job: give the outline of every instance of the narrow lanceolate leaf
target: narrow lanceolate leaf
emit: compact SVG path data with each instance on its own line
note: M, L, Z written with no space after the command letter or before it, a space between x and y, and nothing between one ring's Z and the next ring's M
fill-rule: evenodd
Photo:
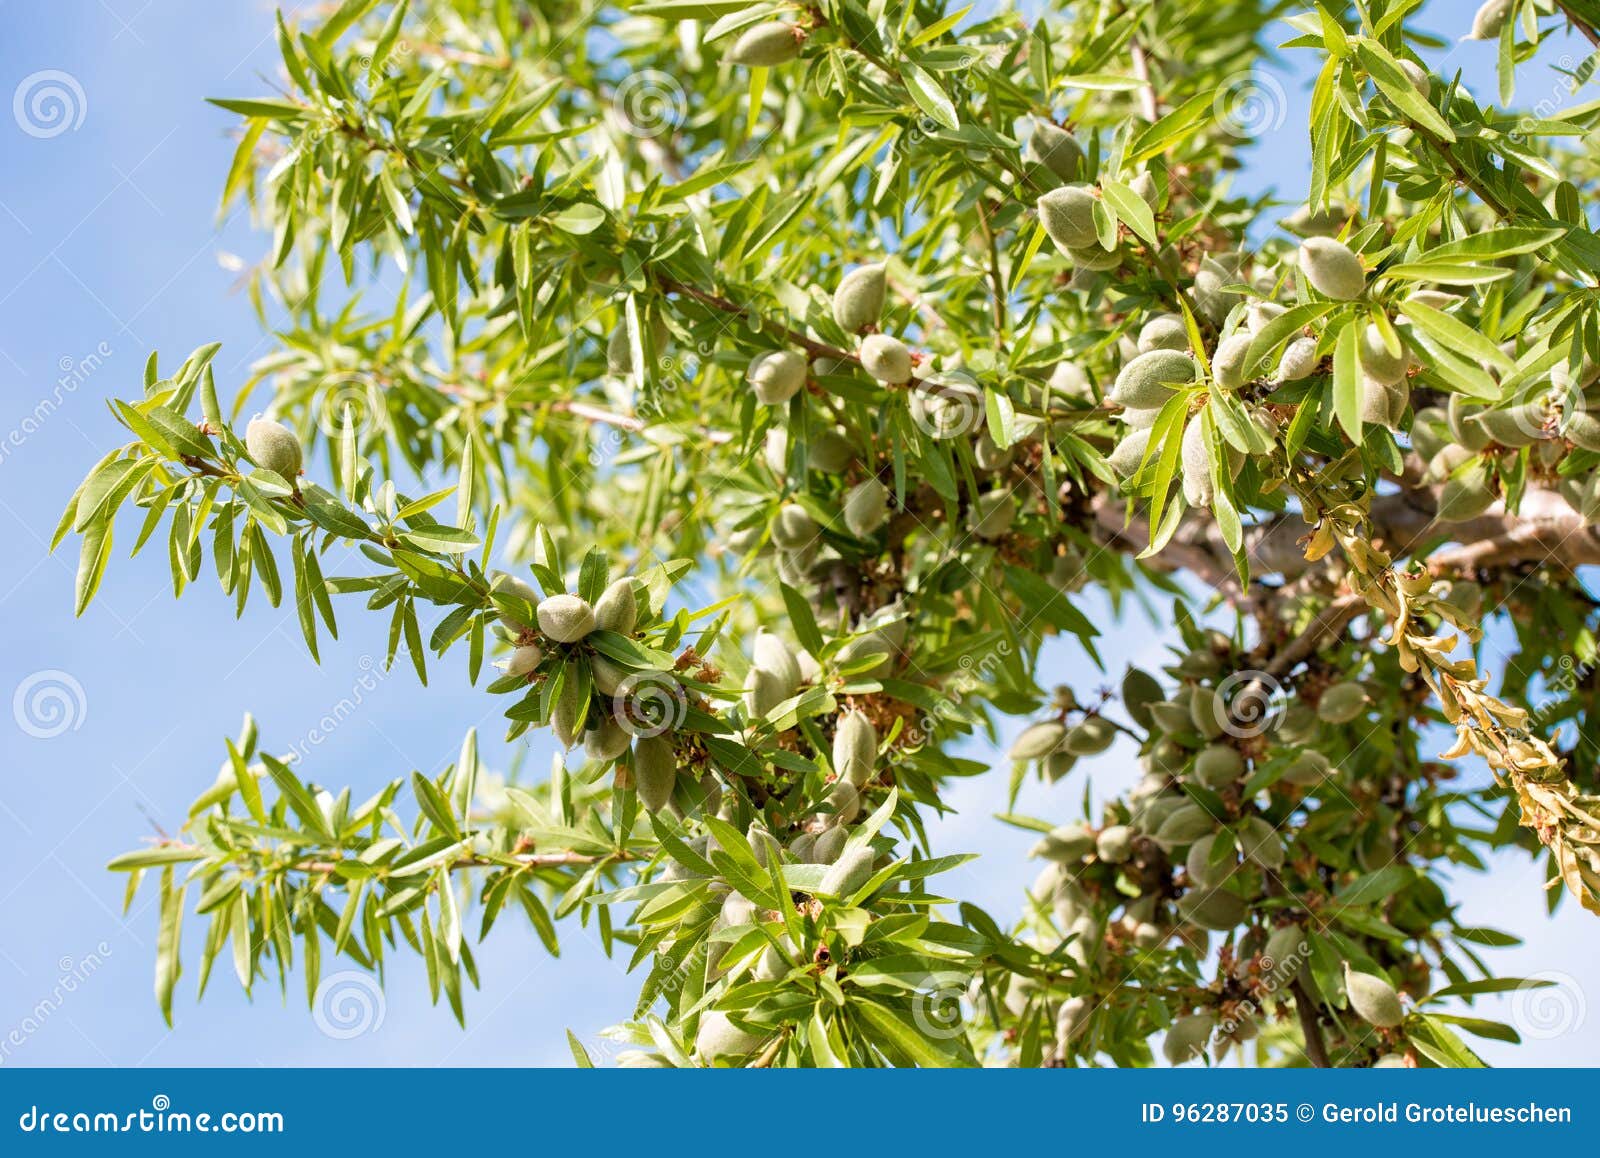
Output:
M181 932L184 910L184 886L174 884L174 871L170 866L161 871L159 921L156 951L155 993L160 1010L169 1028L173 1023L173 992L181 972L180 954Z
M907 64L904 71L904 80L913 99L920 108L942 126L952 130L959 128L960 122L953 102L933 75L918 65Z

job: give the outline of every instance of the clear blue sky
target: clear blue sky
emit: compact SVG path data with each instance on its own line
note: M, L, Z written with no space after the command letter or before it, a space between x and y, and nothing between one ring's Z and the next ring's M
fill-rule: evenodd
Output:
M137 395L144 357L155 348L171 363L206 340L226 343L215 367L225 394L269 347L218 255L258 257L265 243L238 214L216 225L216 199L231 153L232 117L202 103L203 97L259 95L276 71L270 5L256 0L63 0L50 4L0 3L9 32L0 42L0 96L24 90L22 112L0 121L0 530L9 549L0 554L0 698L47 705L0 718L0 1065L566 1064L566 1027L600 1050L596 1031L628 1014L637 986L574 921L564 926L564 958L553 963L519 922L506 918L478 954L484 990L468 998L468 1030L428 1002L419 966L395 956L380 1023L349 1039L322 1032L294 978L287 1006L265 985L247 1002L223 963L202 1004L193 997L200 921L188 922L190 969L180 984L174 1030L165 1028L152 997L154 916L147 893L122 917L121 879L103 871L104 862L155 830L173 830L212 775L245 710L255 711L270 751L295 747L341 699L360 699L359 709L311 752L308 774L322 783L352 783L358 795L414 768L434 773L453 758L465 728L480 725L490 763L507 766L497 706L446 664L423 693L408 670L373 680L386 626L346 614L342 642L325 645L320 668L309 660L289 610L273 612L259 599L240 622L214 583L203 577L179 604L173 598L163 549L128 561L129 526L98 601L80 622L70 614L75 550L44 554L62 505L89 465L125 435L103 405L108 397ZM1496 956L1506 970L1559 970L1600 995L1594 922L1569 907L1556 922L1542 919L1539 872L1513 859L1487 877L1462 874L1453 890L1468 901L1466 919L1516 929L1528 945ZM984 853L958 882L963 895L1008 914L1033 870L1023 862L1029 839L988 819L1003 801L1001 776L960 783L952 797L963 814L937 831L947 848ZM1307 173L1303 79L1284 72L1281 123L1269 88L1265 141L1243 181L1296 194ZM1594 1034L1575 1031L1489 1055L1526 1064L1599 1061ZM1111 638L1107 665L1116 673L1129 658L1159 663L1161 638L1143 627ZM1453 48L1446 63L1489 91L1493 51L1470 44ZM1026 796L1023 810L1064 817L1076 807L1078 788ZM1127 784L1130 755L1113 753L1094 774L1102 793ZM1061 648L1056 679L1094 682L1083 656ZM68 106L29 106L26 97L53 85ZM1524 73L1541 94L1554 80L1536 64ZM551 751L538 739L526 766L547 768ZM1461 3L1430 4L1455 22ZM1132 638L1145 641L1136 654L1117 650ZM52 693L66 716L48 716Z

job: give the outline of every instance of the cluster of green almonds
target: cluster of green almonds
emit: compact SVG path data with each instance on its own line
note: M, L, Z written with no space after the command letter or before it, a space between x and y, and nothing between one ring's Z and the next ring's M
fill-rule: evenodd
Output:
M531 678L547 661L579 656L587 663L593 691L585 707L579 682L566 678L551 710L550 725L559 743L569 751L581 741L588 759L607 763L627 760L631 781L642 804L654 813L668 805L677 782L677 759L670 734L635 735L624 724L625 710L620 710L615 700L631 673L596 650L582 646L592 632L607 631L631 637L638 623L637 584L627 576L609 583L593 605L578 595L563 593L542 597L526 580L498 571L493 577L494 591L521 599L536 608L533 625L502 613L501 622L513 639L514 647L504 664L505 674Z
M851 826L859 812L859 789L872 779L878 760L878 736L870 721L859 712L846 711L837 718L831 758L836 778L830 799L783 844L757 819L744 832L760 864L813 865L822 869L805 891L832 904L852 905L887 859ZM706 983L754 978L759 981L779 980L800 962L810 961L810 946L795 946L775 914L765 913L721 878L715 878L709 889L717 910L706 946ZM711 1011L701 1016L694 1046L702 1063L742 1061L759 1048L766 1039L742 1028L721 1012ZM715 837L708 833L690 839L689 847L706 861L718 846ZM674 861L658 879L664 882L693 880L698 874ZM736 804L731 799L721 802L719 818L733 824ZM767 924L771 937L741 939L739 933ZM729 951L736 945L743 946L736 955Z
M1040 223L1058 250L1068 258L1076 269L1088 274L1116 269L1122 262L1115 225L1100 204L1100 191L1088 182L1070 181L1042 194L1035 204ZM1073 139L1055 126L1042 123L1044 127L1035 127L1035 138L1042 136L1043 144L1033 146L1050 157L1061 158L1071 152L1058 143L1060 138ZM1148 172L1140 172L1128 184L1153 210L1159 209L1158 192L1153 178ZM1064 163L1059 171L1047 161L1045 168L1058 174L1068 168ZM1071 149L1078 148L1073 140Z

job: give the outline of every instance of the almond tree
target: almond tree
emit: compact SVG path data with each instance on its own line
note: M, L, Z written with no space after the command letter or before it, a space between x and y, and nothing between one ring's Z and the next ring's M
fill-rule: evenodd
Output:
M479 942L497 922L528 920L553 951L563 918L589 920L642 981L616 1035L637 1065L1141 1064L1245 1051L1263 1065L1478 1065L1458 1031L1515 1038L1510 1027L1441 1011L1514 985L1479 954L1507 935L1461 925L1438 872L1513 847L1549 866L1550 894L1600 912L1593 610L1578 569L1600 562L1600 417L1587 413L1600 350L1591 103L1516 111L1512 68L1552 37L1584 59L1600 25L1593 3L1491 0L1468 26L1427 31L1412 2L1055 3L1037 21L926 0L653 0L622 6L346 0L312 30L279 25L281 93L215 102L243 119L223 202L246 198L271 240L249 288L278 345L243 383L217 383L207 345L176 366L149 359L141 396L113 404L133 438L93 466L56 535L81 535L80 611L103 581L118 513L137 548L164 535L176 594L293 601L311 658L337 619L416 671L464 649L466 677L504 701L510 738L548 725L566 753L540 782L494 789L470 734L442 777L413 773L358 803L333 769L284 763L249 721L181 833L111 864L161 893L156 995L170 1019L185 910L208 922L199 981L225 956L245 987L413 952L459 1017ZM948 896L923 826L954 777L1062 781L1058 815L1034 821L1042 870L1013 913L990 914ZM1312 74L1308 199L1290 206L1230 191L1241 148L1281 110L1256 67L1277 48ZM1182 644L1161 672L1041 669L1041 648L1065 634L1096 660L1101 632L1077 592L1168 606ZM1465 33L1500 45L1500 104L1484 104L1417 54ZM1093 813L1072 803L1119 734L1138 744L1144 780ZM951 753L963 738L1012 733L1029 720L1000 770ZM1486 626L1506 645L1477 659Z

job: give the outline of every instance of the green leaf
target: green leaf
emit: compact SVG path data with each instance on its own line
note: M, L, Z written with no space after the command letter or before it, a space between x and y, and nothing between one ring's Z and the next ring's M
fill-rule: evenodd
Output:
M1437 110L1422 97L1412 85L1394 57L1378 42L1364 38L1354 38L1351 42L1358 60L1379 89L1407 118L1446 142L1453 142L1457 139L1454 131Z
M1359 363L1358 327L1352 323L1341 330L1335 343L1333 383L1335 413L1339 422L1353 443L1359 446L1362 442L1363 380Z
M908 63L904 66L902 74L912 98L921 109L940 124L949 129L957 129L960 123L953 103L934 77L921 67L915 64Z
M1153 212L1143 198L1128 185L1110 178L1103 178L1101 182L1102 193L1119 220L1126 224L1142 240L1152 247L1159 245Z

